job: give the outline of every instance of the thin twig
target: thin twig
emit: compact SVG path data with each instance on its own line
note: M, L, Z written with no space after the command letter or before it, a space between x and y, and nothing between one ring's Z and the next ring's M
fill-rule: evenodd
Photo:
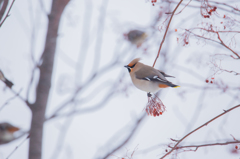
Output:
M20 93L21 89L18 94L15 90L11 89L9 90L14 94L21 100L31 109L30 105L31 107L31 105L27 99L23 99L25 98L21 96Z
M6 19L6 18L10 16L9 13L12 7L14 2L16 1L14 0L13 0L11 4L5 17L1 23L0 24L0 28L4 22Z
M29 134L19 145L15 147L15 149L5 158L8 159L9 159L12 154L26 141L30 136Z
M172 14L168 23L164 36L160 44L160 46L158 52L158 53L155 60L153 64L153 68L154 67L157 60L159 56L161 49L166 37L170 24L173 17L178 7L179 7L183 0L180 0L180 1L172 13Z
M218 143L205 144L199 145L192 145L182 146L176 147L176 149L191 148L197 148L193 151L195 151L199 148L201 147L216 146L224 145L235 144L239 144L240 142L240 141L228 141L230 142ZM174 147L169 147L172 148Z
M190 0L183 8L182 10L175 14L176 15L180 14L189 4L192 0ZM167 14L173 14L171 12L169 13L164 13Z
M240 55L233 50L224 43L221 38L218 31L203 29L205 28L194 28L196 29L200 29L205 31L210 32L217 34L218 38L220 42L217 41L209 38L207 38L203 36L198 35L187 29L185 29L186 31L194 35L194 36L198 36L197 37L212 41L218 43L222 45L229 50L235 54L238 58L236 59L240 59Z
M21 88L20 91L12 97L7 100L2 106L0 109L0 112L7 104L8 106L8 103L17 97L18 97L22 90Z
M178 149L177 147L180 143L181 142L186 138L203 127L206 126L213 121L229 112L239 107L240 107L240 103L239 105L233 107L229 109L224 111L224 112L213 118L197 128L186 135L182 138L172 147L170 151L165 154L165 155L160 158L161 159L165 158L167 156L173 152L173 151Z

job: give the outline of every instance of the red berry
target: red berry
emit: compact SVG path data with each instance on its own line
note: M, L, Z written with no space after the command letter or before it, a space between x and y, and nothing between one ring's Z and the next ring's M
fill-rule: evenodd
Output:
M210 80L206 80L206 83L210 82L208 81Z
M214 79L214 77L210 78L213 79Z
M210 16L208 15L203 15L204 18L210 18Z
M210 81L210 83L213 83L213 81Z
M236 144L235 149L238 149L238 146Z

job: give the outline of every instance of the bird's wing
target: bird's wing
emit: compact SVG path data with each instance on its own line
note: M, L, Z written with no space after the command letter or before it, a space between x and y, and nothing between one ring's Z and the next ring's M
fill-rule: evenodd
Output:
M152 67L148 66L147 66L143 68L142 68L139 70L135 72L135 75L137 79L145 80L150 81L161 82L165 83L169 83L169 81L165 78L163 74L162 74L157 70Z
M176 78L173 76L171 76L160 70L157 70L165 77L171 77Z

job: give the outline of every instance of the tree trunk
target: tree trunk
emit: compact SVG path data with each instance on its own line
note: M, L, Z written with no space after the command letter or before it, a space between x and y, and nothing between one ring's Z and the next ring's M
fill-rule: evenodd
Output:
M53 0L52 3L52 7L51 12L48 18L49 18L48 29L47 34L44 51L42 55L42 63L40 67L39 66L40 72L40 77L38 85L36 91L36 99L35 103L31 105L32 113L32 117L30 134L29 155L29 159L41 159L42 151L42 142L43 126L45 119L45 112L48 101L49 93L51 86L52 73L54 62L55 53L57 40L58 31L60 19L63 11L69 1L70 0Z

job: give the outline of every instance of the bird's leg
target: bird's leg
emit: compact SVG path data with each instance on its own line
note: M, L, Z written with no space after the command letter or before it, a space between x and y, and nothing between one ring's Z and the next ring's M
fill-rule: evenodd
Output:
M148 97L152 97L152 95L149 91L147 94Z

